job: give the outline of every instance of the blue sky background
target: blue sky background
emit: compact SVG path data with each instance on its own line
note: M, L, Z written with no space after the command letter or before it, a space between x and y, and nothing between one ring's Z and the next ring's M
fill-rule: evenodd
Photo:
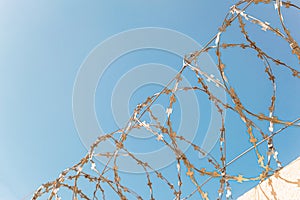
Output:
M147 27L160 27L172 29L182 32L204 45L217 30L233 1L199 1L193 0L183 1L159 0L147 1L136 0L118 1L61 1L57 0L49 1L8 1L0 0L0 139L0 199L28 199L40 184L56 178L60 171L80 160L87 150L80 141L74 125L72 113L72 91L77 72L80 66L91 50L98 44L114 34L134 28ZM227 67L228 76L240 96L242 101L254 111L267 114L271 88L260 62L254 59L255 53L238 52L233 49L224 54L224 60ZM292 120L299 117L300 109L299 80L291 77L290 71L275 66L274 70L278 78L278 95L276 111L276 115L287 120ZM252 36L268 52L286 61L291 65L299 69L299 65L296 58L290 55L289 46L279 40L272 33L265 33L258 27L248 25L249 33L257 33ZM291 128L273 140L279 152L280 158L285 165L299 156L299 129ZM226 120L231 125L227 128L229 141L228 145L234 147L228 153L228 160L232 159L240 152L250 146L244 128L236 115L228 113ZM229 170L236 174L251 174L255 175L258 171L254 154L252 153L231 166ZM259 16L274 25L278 24L273 5L250 7L249 11L255 16ZM297 41L300 41L299 29L300 15L293 9L290 13L284 12L286 21ZM127 59L135 67L134 59L141 63L152 61L158 58L157 52L149 52L148 56L138 56ZM235 198L250 188L256 183L242 184L233 183L233 194ZM223 38L229 40L241 40L236 25ZM181 63L169 56L165 62L175 68L179 67ZM206 191L211 192L215 191L216 182L212 182L206 187ZM108 130L112 131L116 128L112 125ZM99 105L95 105L99 110L104 109ZM211 193L212 199L217 194ZM107 85L114 84L108 80ZM101 95L101 89L96 95ZM267 123L261 125L267 128Z

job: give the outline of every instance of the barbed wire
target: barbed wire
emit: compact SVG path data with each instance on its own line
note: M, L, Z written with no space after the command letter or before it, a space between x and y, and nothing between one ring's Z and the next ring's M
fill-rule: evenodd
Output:
M208 194L203 188L211 179L217 179L220 183L217 191L219 200L223 198L229 199L233 197L229 182L262 181L275 174L278 178L282 165L278 157L278 152L274 145L272 138L290 127L299 127L300 117L291 121L282 119L274 115L275 111L277 82L273 67L278 66L290 71L291 77L300 78L298 70L263 50L261 46L255 42L247 31L247 24L254 24L258 26L264 31L273 33L290 45L291 52L300 62L300 49L298 44L284 22L282 9L288 8L300 10L299 6L292 3L279 0L274 1L268 0L241 0L231 7L218 31L201 50L189 54L185 58L179 72L160 92L148 97L145 101L137 105L125 127L108 134L99 136L91 146L88 153L76 164L62 171L56 179L40 186L35 192L32 199L36 200L45 196L49 199L61 199L63 191L69 191L73 199L105 199L109 191L116 194L119 199L155 199L154 184L165 184L173 194L173 200L189 199L198 192L203 199L208 199ZM172 121L172 116L177 92L190 92L191 91L205 94L210 102L217 108L222 120L219 135L219 144L220 158L217 158L180 134L176 133ZM265 72L272 86L272 93L267 115L255 112L246 107L226 76L225 63L222 58L221 53L231 48L236 48L242 50L256 51L258 59L262 61ZM152 164L144 161L128 149L126 143L129 133L136 129L145 129L156 138L148 139L163 144L176 156L176 181L171 180L160 171L155 169ZM248 139L252 146L228 162L226 151L231 146L226 146L227 124L225 120L224 111L232 112L239 116L243 123L248 134ZM133 188L128 187L126 182L122 182L122 175L119 171L118 160L124 156L128 157L144 170L146 182L144 191L142 195ZM254 149L258 164L263 171L252 178L239 174L230 174L226 168ZM245 12L250 5L260 3L274 6L282 27L273 27L268 23ZM202 53L215 51L218 70L221 76L221 81L214 75L204 71L199 63L199 58ZM222 42L222 37L234 22L238 23L241 34L244 38L245 43L230 43ZM167 119L163 125L150 107L162 96L169 98L166 111ZM210 167L200 168L194 164L192 157L181 149L179 143L184 143L193 147L193 152L198 153L205 157ZM197 85L188 87L181 87L182 73L188 70L192 71L198 83ZM233 103L222 102L209 88L207 82L211 82L226 93ZM114 152L95 152L99 145L106 141L114 142L115 146ZM195 190L189 193L183 190L183 185L186 178L194 184ZM94 188L92 194L88 194L79 184L84 181L88 181ZM108 159L104 166L96 165L96 161L100 156ZM266 158L259 147L263 142L267 142ZM143 120L143 116L147 113L151 116L151 123ZM257 124L258 120L268 124L267 130ZM281 125L280 129L274 131L274 124ZM209 177L201 184L200 177ZM300 183L291 181L285 180L294 184ZM148 190L148 196L143 198ZM260 133L259 137L254 132ZM275 163L270 162L273 158Z

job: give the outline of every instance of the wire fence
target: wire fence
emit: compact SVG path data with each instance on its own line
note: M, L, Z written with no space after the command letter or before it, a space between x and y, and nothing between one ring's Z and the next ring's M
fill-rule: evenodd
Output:
M156 184L166 185L173 196L166 199L192 199L197 192L204 199L208 199L208 193L204 190L204 186L213 179L218 179L219 185L216 189L219 199L232 198L230 183L234 181L241 183L247 181L262 181L279 172L282 166L278 156L278 152L273 142L273 137L283 132L290 127L299 127L300 117L291 121L282 119L274 114L277 97L276 88L277 81L273 68L280 67L289 71L291 78L300 78L299 70L266 52L252 37L247 31L248 24L253 24L259 27L264 31L275 34L290 46L290 51L300 62L300 50L299 46L284 21L283 14L283 9L293 9L300 10L298 6L288 1L254 0L243 0L236 3L231 7L218 31L201 50L188 54L183 61L182 67L178 73L160 92L148 97L145 101L137 105L131 117L124 128L108 134L99 136L90 148L88 153L75 165L62 171L58 178L42 185L36 190L32 198L34 200L42 198L55 199L61 199L65 193L69 192L74 200L81 199L106 199L108 193L115 193L119 199L156 199L154 190ZM172 115L175 109L176 97L177 92L191 92L189 91L205 94L208 99L217 109L222 121L219 133L219 148L220 156L213 155L203 150L200 146L185 138L183 134L176 133L172 119ZM232 85L226 75L227 69L221 53L233 48L243 51L247 50L256 52L272 87L272 94L269 101L268 114L256 113L247 108ZM176 158L177 169L173 175L176 179L171 179L129 150L126 143L129 133L136 129L144 129L156 137L150 139L167 147ZM227 150L233 147L227 145L226 129L230 122L225 122L224 111L235 113L241 119L248 134L248 139L251 144L250 148L241 153L235 158L229 161L226 155ZM118 169L118 160L124 156L128 157L143 169L146 182L144 190L142 194L127 185ZM262 169L260 173L253 177L247 177L246 175L230 174L226 168L251 151L255 153L258 165ZM265 4L269 6L274 6L280 21L280 27L273 27L269 23L248 14L247 9L251 6L258 6L255 4ZM205 52L215 52L218 70L221 76L220 80L202 69L198 58ZM163 95L169 99L166 110L167 120L163 125L150 107ZM228 43L223 41L222 37L233 23L238 23L240 32L244 39L244 43ZM190 145L195 153L199 153L204 156L210 167L203 168L196 165L192 157L181 149L179 143L185 143ZM181 87L182 73L188 70L192 71L198 84L191 87ZM230 103L224 102L217 97L208 87L207 82L213 83L216 87L225 91L231 101ZM113 152L97 152L98 145L108 140L116 144ZM187 193L182 186L187 179L194 184L194 190ZM85 180L90 184L89 189L94 188L92 193L86 191L82 184ZM106 165L102 166L97 163L99 156L107 159ZM143 120L145 114L151 115L151 123ZM268 123L268 128L261 127L258 122ZM268 147L264 149L259 149L264 143ZM274 131L274 125L281 128ZM208 177L204 182L203 177Z

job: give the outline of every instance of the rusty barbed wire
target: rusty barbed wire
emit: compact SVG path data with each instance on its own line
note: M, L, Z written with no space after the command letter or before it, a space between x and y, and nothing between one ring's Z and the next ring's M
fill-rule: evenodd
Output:
M75 165L62 171L57 179L41 185L35 192L32 198L34 200L47 196L48 199L60 199L62 190L69 191L73 200L82 199L106 199L107 190L116 194L119 199L155 199L154 184L154 179L160 183L166 185L173 194L173 200L190 199L195 193L199 193L203 199L208 199L208 194L202 187L212 179L218 179L220 183L217 192L220 200L225 196L227 200L233 197L230 185L230 181L236 181L241 183L245 181L262 181L275 174L278 178L282 165L278 157L278 152L274 145L272 138L289 127L299 127L300 118L290 121L282 119L274 115L276 102L276 76L272 69L275 65L291 71L291 77L300 78L299 70L274 57L257 44L247 31L247 24L254 24L258 26L264 31L273 33L288 43L292 52L300 62L300 48L293 35L284 22L282 9L293 9L300 10L299 6L292 3L279 0L274 1L268 0L241 0L231 7L217 33L201 50L191 53L185 57L181 69L175 77L158 93L148 97L145 101L137 105L131 117L125 127L114 132L101 136L92 144L88 153ZM219 135L219 141L220 159L205 151L198 145L175 132L171 119L176 99L176 93L191 91L205 94L217 109L222 119ZM258 59L262 61L265 72L272 86L272 93L268 110L268 115L253 112L243 104L226 75L225 64L220 53L230 48L234 48L256 52ZM127 148L125 143L130 132L135 129L144 129L155 136L157 141L171 150L176 158L177 171L173 174L178 178L175 182L168 179L161 171L157 170L148 163L139 158ZM229 162L226 155L226 139L226 126L224 112L225 110L235 113L244 123L251 147ZM146 180L145 189L150 194L145 198L134 189L127 186L126 182L122 182L122 176L118 170L118 159L123 156L127 156L144 170ZM249 177L239 174L230 174L227 170L228 166L252 150L256 153L258 165L262 168L262 172L253 177ZM250 5L260 3L274 6L282 27L273 27L268 23L245 12ZM198 59L201 53L214 51L217 59L217 66L222 80L217 79L214 75L202 70ZM166 125L162 124L152 110L151 105L161 96L165 96L169 99L166 111L167 118ZM179 147L178 142L189 144L195 152L205 156L210 168L203 168L195 165L193 160ZM238 23L242 35L245 39L245 43L228 43L222 42L222 37L234 22ZM199 84L191 87L181 87L182 73L187 70L192 70ZM232 104L221 101L208 87L207 81L215 84L215 86L225 91L232 101ZM115 145L115 150L111 152L96 152L96 148L104 141L112 141ZM187 194L183 192L184 176L195 185L195 190ZM84 180L92 184L94 188L92 194L87 194L79 185ZM96 166L97 157L107 157L107 163L103 166ZM262 153L258 146L267 141L267 152ZM151 116L151 123L141 120L146 112ZM258 125L257 121L268 123L268 131ZM274 132L274 124L283 126ZM206 181L200 183L200 177L209 177ZM276 165L272 166L271 159L275 159ZM260 133L261 141L254 133ZM290 183L300 185L297 181Z

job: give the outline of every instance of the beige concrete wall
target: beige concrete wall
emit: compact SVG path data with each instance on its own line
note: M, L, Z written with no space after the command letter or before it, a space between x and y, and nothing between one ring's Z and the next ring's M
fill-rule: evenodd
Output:
M240 200L300 200L300 156L298 158L285 167L268 179L264 181L237 199Z

